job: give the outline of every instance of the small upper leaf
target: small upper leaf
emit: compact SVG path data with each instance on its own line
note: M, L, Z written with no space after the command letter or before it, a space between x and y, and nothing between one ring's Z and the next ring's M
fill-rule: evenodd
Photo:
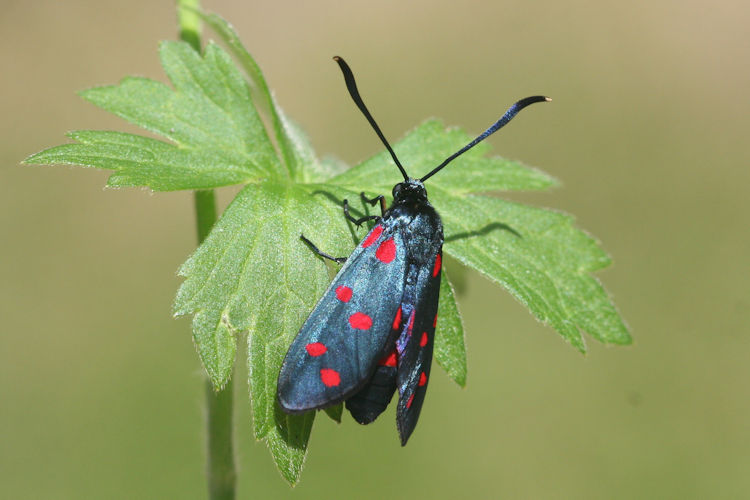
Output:
M252 90L257 97L256 104L271 120L272 129L291 177L296 180L301 180L299 176L299 166L305 164L305 160L310 159L306 151L312 151L301 132L296 130L284 116L272 95L260 67L243 45L237 33L229 23L218 15L200 12L199 14L202 18L226 44L230 51L245 71L252 86Z
M67 134L78 143L57 146L39 153L27 159L26 163L47 164L70 164L115 170L108 180L108 185L112 187L124 187L147 186L156 191L164 191L180 189L203 189L250 181L254 176L222 151L180 148L156 139L126 133L106 131L78 131Z
M29 157L25 163L42 164L64 163L114 170L109 186L148 186L155 190L204 189L286 175L251 100L249 87L226 53L214 44L209 44L203 58L184 42L163 42L160 52L163 65L174 87L146 78L125 77L119 85L94 88L80 93L85 99L141 127L171 140L174 144L125 133L81 131L70 135L79 142L56 147Z

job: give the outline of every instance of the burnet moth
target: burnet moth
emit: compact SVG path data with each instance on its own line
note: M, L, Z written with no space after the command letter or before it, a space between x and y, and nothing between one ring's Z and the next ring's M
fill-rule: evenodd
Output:
M386 211L383 195L368 200L362 192L362 199L374 206L379 201L382 215L355 218L349 213L348 202L344 200L344 216L358 226L369 220L377 222L348 258L335 258L321 251L303 235L302 239L317 255L344 264L304 324L288 350L278 378L277 397L280 406L285 412L293 414L328 407L345 401L346 407L357 422L368 425L385 410L398 388L397 423L401 444L405 445L416 425L429 381L435 329L438 317L442 246L444 241L441 219L428 200L424 182L453 160L505 125L522 109L530 104L550 100L543 96L528 97L515 103L487 130L421 178L410 178L362 100L350 68L342 58L334 57L342 72L350 95L389 152L404 179L393 187L393 202Z

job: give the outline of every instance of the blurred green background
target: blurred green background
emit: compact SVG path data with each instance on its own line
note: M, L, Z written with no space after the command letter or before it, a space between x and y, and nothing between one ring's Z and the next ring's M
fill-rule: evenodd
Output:
M382 149L349 98L331 56L345 55L357 75L363 96L388 136L395 140L426 117L435 116L477 134L517 98L540 92L553 97L553 103L531 109L490 140L496 153L540 167L563 181L564 187L547 193L515 194L514 199L575 213L580 226L600 238L616 265L599 274L633 331L634 346L607 348L590 341L590 353L584 358L503 291L471 272L460 300L467 333L469 377L464 391L437 370L417 430L406 448L399 447L392 409L370 427L318 418L301 483L291 491L278 474L264 445L252 439L243 361L235 372L240 497L356 498L743 498L750 492L749 356L750 282L748 219L750 87L750 7L743 1L658 0L654 2L537 1L294 2L270 1L205 1L203 5L231 21L261 65L282 106L308 131L317 150L354 163ZM173 2L4 1L1 16L0 169L0 319L0 497L14 498L205 498L203 375L190 339L188 320L173 320L170 309L179 280L175 271L196 245L190 193L152 194L145 190L103 190L107 173L70 167L21 167L17 163L28 154L66 141L64 132L80 128L137 130L76 97L75 91L135 74L165 80L157 58L157 41L176 38ZM234 191L221 191L224 205Z

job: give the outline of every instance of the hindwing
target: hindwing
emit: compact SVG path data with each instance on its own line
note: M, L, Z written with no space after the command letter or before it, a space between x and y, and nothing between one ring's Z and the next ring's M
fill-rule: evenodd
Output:
M396 341L398 363L396 380L399 393L399 400L397 408L397 425L402 445L406 444L417 423L426 392L432 362L435 330L437 320L442 260L440 247L431 266L421 266L417 271L416 283L412 291L408 285L403 298L402 309L410 309L408 324Z

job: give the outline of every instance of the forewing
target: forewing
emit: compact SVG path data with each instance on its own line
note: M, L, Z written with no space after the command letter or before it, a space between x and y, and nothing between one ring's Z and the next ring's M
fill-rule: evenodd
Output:
M373 374L379 360L385 355L389 343L393 343L392 324L400 303L404 286L406 252L402 235L388 221L381 221L366 236L351 255L302 327L286 355L278 380L277 396L280 406L290 414L329 406L341 402L361 388Z
M397 408L397 425L402 445L406 444L417 423L426 392L433 357L434 335L437 319L441 273L440 271L442 260L440 248L431 266L425 266L419 269L414 294L405 293L405 297L410 295L414 296L414 305L411 309L407 327L396 342L398 357L397 383L399 392L399 400Z

